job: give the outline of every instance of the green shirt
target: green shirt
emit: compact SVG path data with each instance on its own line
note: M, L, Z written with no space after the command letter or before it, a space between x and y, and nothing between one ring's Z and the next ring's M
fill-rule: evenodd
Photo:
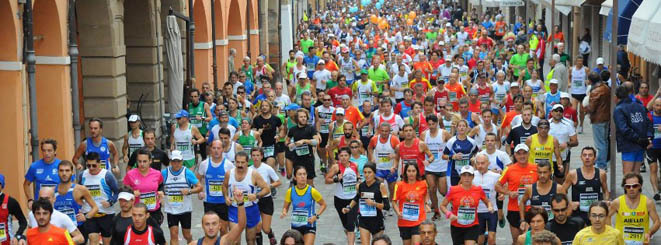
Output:
M332 80L328 80L326 84L328 90L329 89L330 89L337 86L338 84L337 82Z
M310 39L305 40L305 39L300 41L301 48L303 52L303 53L307 54L310 47L312 47L314 45L314 41Z
M370 67L368 70L368 78L373 81L377 83L378 92L381 93L381 92L383 88L383 84L382 82L391 80L388 74L385 70L380 68L374 69L374 67Z
M509 62L510 66L513 67L515 76L518 77L519 71L520 71L518 67L517 66L524 68L525 68L527 60L528 60L529 56L529 54L528 53L524 53L523 55L517 53L512 56Z
M426 38L431 41L435 41L437 37L438 33L439 32L430 31L426 33Z
M204 107L205 103L200 101L197 106L196 106L191 103L189 103L188 108L190 123L191 125L197 127L201 135L206 135L207 131L207 122L203 119L207 116L206 115ZM197 121L196 116L201 116L203 120L198 120Z
M561 54L560 55L560 62L562 62L566 67L567 65L567 60L569 59L569 55L565 54L567 53L563 53Z

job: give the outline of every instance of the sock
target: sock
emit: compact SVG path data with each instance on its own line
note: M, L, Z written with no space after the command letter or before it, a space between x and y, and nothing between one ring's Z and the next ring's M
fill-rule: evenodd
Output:
M263 243L262 244L263 240L261 231L257 233L256 236L256 244L260 245L264 244Z
M272 230L268 233L267 234L269 238L269 239L274 238L275 238L273 231Z

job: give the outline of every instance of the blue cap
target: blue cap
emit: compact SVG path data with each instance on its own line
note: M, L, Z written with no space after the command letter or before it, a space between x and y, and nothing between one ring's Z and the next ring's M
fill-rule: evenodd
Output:
M296 110L301 108L298 104L294 103L287 105L284 109L285 111Z
M182 110L179 111L175 116L176 119L178 119L182 117L184 117L188 118L189 116L189 114L187 110L182 109Z
M3 189L5 186L5 179L4 175L0 174L0 184L2 187Z

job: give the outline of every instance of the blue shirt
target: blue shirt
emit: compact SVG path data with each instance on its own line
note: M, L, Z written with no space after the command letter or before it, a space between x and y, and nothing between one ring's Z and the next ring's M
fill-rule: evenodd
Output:
M215 118L209 122L207 128L209 133L210 132L214 126L219 124L219 120ZM228 124L233 126L238 129L239 128L238 124L239 125L236 119L232 117L229 117L229 119Z
M168 171L171 171L173 175L178 175L183 171L185 170L185 177L188 184L192 186L192 185L196 185L199 181L195 175L191 170L187 168L182 166L182 168L178 171L174 171L171 166L167 168L162 170L161 171L164 181L167 180L168 175Z
M33 162L25 175L25 179L31 182L35 183L34 189L34 200L38 199L38 195L39 191L42 186L47 186L54 187L61 182L58 173L58 168L61 161L60 159L55 158L53 162L49 164L44 162L43 159ZM76 178L72 175L71 179L72 181Z
M319 57L315 55L311 56L308 55L304 57L303 62L306 66L307 74L309 79L313 77L313 74L315 70L316 66L320 59Z

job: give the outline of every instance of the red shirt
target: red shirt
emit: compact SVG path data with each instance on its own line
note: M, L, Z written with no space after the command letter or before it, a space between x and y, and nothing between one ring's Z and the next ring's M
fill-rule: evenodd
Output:
M566 107L563 112L563 117L568 119L576 123L578 120L577 115L577 111L572 107ZM552 116L550 111L547 116L547 118L551 118Z
M511 94L509 92L506 97L505 102L506 112L509 112L515 109L514 106L513 98Z
M404 170L403 166L408 163L416 162L418 166L421 176L424 176L424 171L425 167L423 162L425 159L425 154L421 152L419 147L420 141L418 138L414 138L413 142L411 146L406 146L406 141L401 141L399 145L399 154L402 161L401 167L400 169Z
M458 217L458 219L451 222L451 225L457 227L471 227L479 225L477 214L477 210L480 200L486 199L485 193L481 187L473 185L470 189L466 190L460 184L455 186L451 186L446 197L452 205L452 213ZM461 208L461 214L458 214L460 210Z
M488 37L482 37L478 39L477 43L479 46L486 45L489 49L493 47L494 43L492 39Z
M348 95L351 99L352 95L352 91L349 87L341 88L338 86L332 88L328 91L328 95L330 95L334 106L340 106L342 102L340 98L343 95Z
M445 84L446 89L449 91L448 94L449 101L453 104L453 109L458 112L458 102L464 95L465 97L465 92L462 85L458 82L457 82L453 85L450 83ZM451 97L455 97L454 99Z
M448 99L448 91L444 89L444 90L440 92L437 89L434 93L434 98L436 102L436 110L439 111L440 111L440 109L441 105L447 103Z
M398 202L398 208L403 215L404 219L397 219L397 227L415 227L422 223L426 218L426 214L424 206L427 193L427 185L425 180L415 181L415 184L409 184L404 181L397 182L394 188L393 202L394 201ZM417 220L407 220L417 217Z
M635 98L639 99L643 104L646 108L648 104L652 99L654 97L651 95L646 96L648 97L643 97L639 95L636 95Z
M469 111L473 112L474 113L480 114L481 112L480 108L481 106L481 101L477 100L475 101L477 102L473 103L469 100Z

